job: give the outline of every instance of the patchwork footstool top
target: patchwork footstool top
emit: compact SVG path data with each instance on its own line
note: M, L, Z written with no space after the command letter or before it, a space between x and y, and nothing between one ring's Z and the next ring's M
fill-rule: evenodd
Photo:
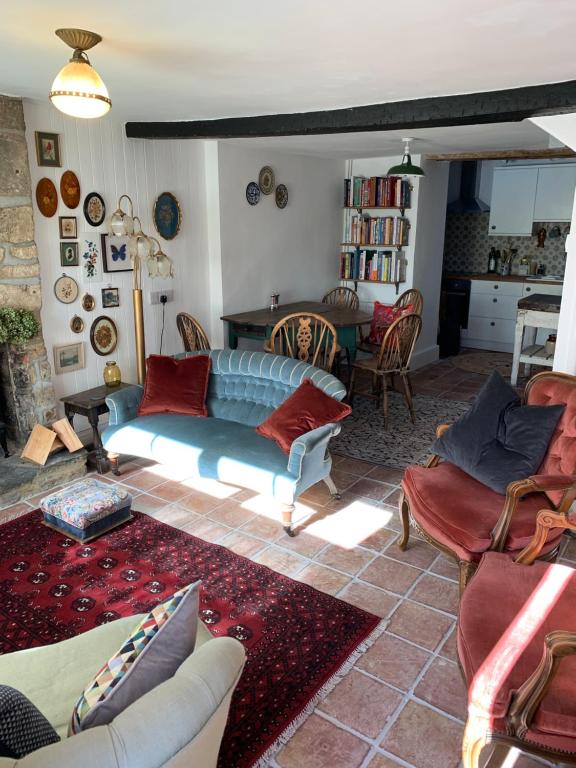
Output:
M40 505L46 523L64 533L74 535L84 541L116 526L130 518L132 497L127 491L95 479L86 479L75 483L42 499Z

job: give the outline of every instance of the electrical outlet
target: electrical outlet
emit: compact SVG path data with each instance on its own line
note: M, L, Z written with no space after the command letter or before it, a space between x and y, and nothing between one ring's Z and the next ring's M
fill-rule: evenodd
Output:
M165 289L167 290L153 291L149 292L149 304L153 305L157 305L161 304L160 296L167 296L167 303L174 301L174 293L173 289Z

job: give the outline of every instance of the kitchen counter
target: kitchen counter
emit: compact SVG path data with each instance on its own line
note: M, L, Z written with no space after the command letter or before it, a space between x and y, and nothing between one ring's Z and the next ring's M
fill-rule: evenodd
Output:
M492 273L452 273L443 275L444 278L454 279L481 280L499 282L505 282L524 283L550 285L562 285L563 281L555 280L547 280L545 275L543 279L532 276L510 275L504 276Z

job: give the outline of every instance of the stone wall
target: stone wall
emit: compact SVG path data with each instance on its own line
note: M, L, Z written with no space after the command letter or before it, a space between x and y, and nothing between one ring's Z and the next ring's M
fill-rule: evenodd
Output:
M31 184L22 104L20 99L0 95L0 306L30 309L40 318L41 298L40 271L37 250L34 240L34 229ZM47 424L56 418L56 401L51 379L51 371L41 330L38 336L25 345L17 346L0 345L0 383L10 437L22 443L35 423Z

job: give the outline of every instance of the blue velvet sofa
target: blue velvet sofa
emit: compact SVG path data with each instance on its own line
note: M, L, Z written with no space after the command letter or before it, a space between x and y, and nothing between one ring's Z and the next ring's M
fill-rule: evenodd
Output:
M301 361L267 353L236 350L214 350L210 352L192 352L176 355L180 357L208 353L212 361L207 398L208 418L176 414L160 414L138 417L137 412L144 388L137 385L123 389L105 398L110 411L109 425L102 434L103 444L111 460L114 472L118 475L118 454L129 454L151 459L167 464L183 465L191 470L190 474L248 488L271 496L283 505L282 517L285 531L292 536L292 514L296 498L314 483L324 480L334 496L339 495L330 475L332 461L327 449L330 438L340 431L340 425L329 424L304 434L295 441L288 456L272 441L259 435L255 429L307 378L329 395L341 401L346 393L344 385L331 374Z

